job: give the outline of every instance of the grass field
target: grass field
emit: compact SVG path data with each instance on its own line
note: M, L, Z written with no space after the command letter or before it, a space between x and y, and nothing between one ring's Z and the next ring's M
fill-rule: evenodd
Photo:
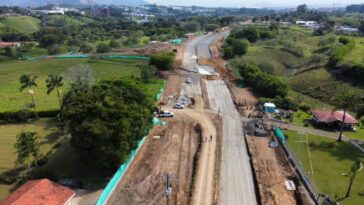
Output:
M40 169L48 170L53 173L59 178L66 178L77 179L84 183L85 186L90 189L97 189L102 187L106 184L103 172L102 171L94 169L81 162L75 150L70 146L70 137L65 135L58 131L56 119L44 118L33 122L22 124L18 124L0 125L0 131L1 135L0 140L0 173L14 169L15 165L16 155L13 146L17 134L22 131L34 131L38 133L40 137L41 149L41 154L46 155L48 152L48 163L45 165L39 168ZM8 185L0 184L0 200L4 199L8 194L16 188L16 184Z
M38 75L37 82L38 86L34 88L36 103L38 110L50 110L59 108L56 92L52 93L49 95L46 94L46 86L45 81L48 75L53 73L62 74L66 72L71 67L78 64L87 64L95 71L97 80L108 79L115 79L124 76L133 76L138 77L140 74L139 65L146 65L148 61L126 60L101 60L92 64L86 59L51 59L49 60L41 60L33 62L27 61L19 61L0 64L0 111L12 111L24 108L26 104L30 102L30 97L25 90L22 94L19 90L20 83L19 82L19 77L24 74ZM162 84L162 80L155 80L147 86L152 89L157 88L159 89ZM63 94L67 92L69 87L67 83L61 90Z
M355 63L362 64L364 63L364 55L363 57L364 49L364 37L356 37L355 40L356 41L355 48L347 55L346 55L344 59Z
M314 177L314 183L318 192L328 194L333 198L337 197L339 198L345 195L349 181L349 177L341 175L344 173L348 173L353 163L358 159L364 160L364 154L348 142L337 143L335 140L318 136L308 135L308 140L310 147L310 151L312 162ZM303 166L306 171L310 171L310 161L308 155L306 143L302 143L305 139L304 135L299 136L296 132L284 130L284 132L288 137L287 143L290 149L294 151L295 155L299 157ZM347 198L339 203L343 205L358 205L363 203L364 199L363 197L358 195L360 192L364 192L364 171L362 171L357 174L356 180L354 183L350 198Z
M40 25L40 21L39 19L27 16L10 16L12 17L7 17L3 20L0 20L0 25L7 26L14 28L20 31L21 32L28 34L33 33L39 30Z

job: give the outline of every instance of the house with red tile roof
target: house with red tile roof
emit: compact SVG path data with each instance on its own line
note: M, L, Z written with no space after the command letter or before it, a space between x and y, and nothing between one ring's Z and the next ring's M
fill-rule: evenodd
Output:
M6 199L0 202L0 205L70 205L72 199L75 195L75 192L69 189L51 181L47 179L43 179L39 180L33 180L29 181L20 187L14 192L9 195Z
M321 123L331 125L338 124L342 123L344 114L344 111L336 111L332 112L331 110L312 110L313 117L313 121L317 123ZM347 112L346 112L344 124L347 126L352 126L358 123L358 121L352 116Z

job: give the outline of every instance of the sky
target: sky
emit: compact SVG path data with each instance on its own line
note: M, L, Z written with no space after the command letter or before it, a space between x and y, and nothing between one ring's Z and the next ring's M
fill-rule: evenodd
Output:
M291 7L299 5L305 3L309 6L315 7L324 5L325 6L345 6L351 4L360 4L364 3L364 0L304 0L306 1L298 0L147 0L148 2L163 5L180 5L187 6L194 5L198 6L215 7L256 7L260 8L263 7Z

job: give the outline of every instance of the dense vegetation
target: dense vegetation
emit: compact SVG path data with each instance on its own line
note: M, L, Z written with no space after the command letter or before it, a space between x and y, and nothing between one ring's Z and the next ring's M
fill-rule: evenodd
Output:
M148 96L142 84L135 79L125 78L120 80L110 81L102 81L86 91L73 90L68 94L64 101L63 114L72 137L72 144L77 150L85 162L94 164L96 166L110 168L116 168L127 159L130 152L136 145L136 141L141 139L143 132L151 121L152 102L148 100Z
M259 94L264 97L273 98L277 96L284 97L287 95L288 89L288 85L283 81L277 77L267 73L260 70L260 68L252 64L241 64L243 65L239 65L239 71L240 75L244 80L244 81L255 89L256 89Z
M172 52L159 52L161 53L157 53L153 55L152 55L149 63L150 65L154 65L157 69L162 70L168 70L172 69L172 66L175 58L175 54Z

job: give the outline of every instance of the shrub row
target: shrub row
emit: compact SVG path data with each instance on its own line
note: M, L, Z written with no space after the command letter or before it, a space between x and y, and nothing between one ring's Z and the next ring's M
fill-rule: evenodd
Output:
M263 97L273 98L277 96L279 96L283 98L287 96L288 90L288 84L279 78L275 76L262 71L259 67L253 64L243 64L239 65L239 70L240 76L244 78L244 81L255 89L256 89L259 94Z
M10 112L0 112L0 124L15 123L23 123L28 121L29 119L36 118L36 115L34 111L24 110L18 110L20 111ZM37 112L38 117L56 117L59 113L61 111L57 110L51 110L47 111L43 111Z

